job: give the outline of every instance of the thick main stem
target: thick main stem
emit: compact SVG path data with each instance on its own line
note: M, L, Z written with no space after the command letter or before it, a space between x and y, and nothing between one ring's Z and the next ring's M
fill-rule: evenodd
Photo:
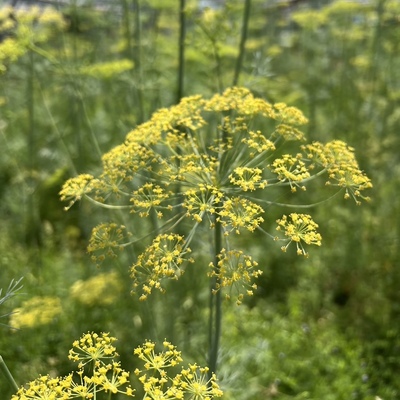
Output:
M185 48L186 26L185 3L186 0L180 0L179 21L180 19L179 26L180 24L179 37L179 53L178 58L179 60L178 75L177 94L176 103L179 103L183 96L184 90L184 60Z
M214 263L216 270L217 276L211 281L210 290L209 317L209 358L208 362L209 372L209 378L211 378L212 374L216 372L217 368L219 345L221 333L222 312L221 303L221 294L220 290L216 290L219 282L218 273L219 268L218 263L219 259L218 256L222 249L222 227L220 222L215 217L214 254Z
M251 0L245 0L244 10L243 15L243 21L242 25L241 38L239 48L239 53L236 64L233 81L233 86L238 85L239 77L242 67L244 55L246 40L247 42L248 26L250 14Z

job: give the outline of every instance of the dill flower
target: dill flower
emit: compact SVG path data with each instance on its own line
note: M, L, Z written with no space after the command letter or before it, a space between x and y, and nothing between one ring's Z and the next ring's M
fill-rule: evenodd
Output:
M303 182L310 177L310 173L304 161L301 160L302 154L299 153L294 157L290 155L286 154L281 157L274 160L270 167L273 172L277 175L277 179L281 182L289 182L292 192L296 192L296 186L300 186L303 191L307 188L303 185L301 186L296 182Z
M267 185L266 181L262 179L262 170L259 168L237 167L232 173L229 177L231 183L240 187L245 192L249 190L253 191L259 188L263 189Z
M210 263L211 271L207 274L211 277L218 277L215 291L220 290L223 288L228 288L228 294L224 295L229 299L234 296L238 305L242 302L244 295L253 296L253 291L257 289L257 285L252 281L262 274L262 270L257 270L258 263L252 259L252 257L245 255L241 250L233 250L227 251L223 248L218 257L218 262L216 267L213 263Z
M208 377L209 368L191 364L187 367L181 367L180 373L173 375L165 369L178 366L182 362L181 353L176 347L169 342L163 341L163 350L157 354L155 351L155 343L147 341L143 345L136 348L133 353L144 362L145 373L137 368L135 372L146 393L144 398L159 399L188 399L197 400L206 399L210 400L217 397L221 397L223 393L218 384L215 373ZM150 371L152 375L148 375L146 371Z
M158 209L158 217L162 217L162 212L160 211L162 203L170 198L171 194L161 187L153 183L147 182L137 190L133 192L130 201L134 204L135 208L131 212L138 212L141 217L147 217L152 209ZM171 207L167 206L164 208L168 209Z
M118 225L115 223L103 223L93 228L89 243L87 250L91 255L91 259L98 264L100 264L104 261L106 257L113 258L117 258L117 252L120 252L124 248L124 244L131 235L131 233L126 231L126 227L122 225Z
M155 353L155 343L150 341L146 341L143 345L138 347L134 350L134 354L140 359L145 362L144 366L146 370L154 370L158 372L162 375L164 375L163 370L166 368L175 366L182 362L181 352L176 349L176 347L167 341L163 341L163 351L159 353Z
M53 8L47 7L42 9L37 6L32 6L25 9L16 9L9 6L0 9L0 32L7 31L12 32L12 37L7 38L0 43L0 72L5 72L7 63L15 61L27 52L28 49L37 50L37 44L45 41L53 35L65 29L66 23L62 14Z
M120 393L133 398L134 391L129 382L129 373L122 369L120 363L113 359L118 355L112 343L116 340L107 333L103 333L99 335L94 333L88 333L83 335L80 339L74 342L73 347L70 351L69 358L74 361L81 360L79 370L72 372L64 377L60 377L40 376L22 387L18 389L17 393L12 396L11 400L57 400L84 399L96 399L99 392L109 393L109 399L112 394ZM91 360L94 361L90 374L86 374L83 366Z
M181 373L176 377L180 382L180 386L188 396L186 397L191 400L208 400L217 397L222 397L223 393L217 383L215 374L211 374L211 378L208 378L208 373L209 369L206 367L201 367L196 364L189 364L189 368L182 369Z
M70 381L71 392L75 394L89 399L94 398L93 394L100 391L108 392L111 394L122 393L129 396L133 396L133 390L129 383L129 373L122 369L120 362L114 361L118 354L113 344L117 339L108 333L104 333L98 334L93 332L89 332L83 335L79 340L74 341L72 350L70 349L68 358L75 362L79 362L79 370L77 373L79 377L79 382ZM93 372L91 376L84 375L84 371L83 367L89 362L93 362Z
M80 71L82 74L91 76L92 77L100 79L108 79L112 78L116 75L120 74L133 68L134 65L132 61L127 59L117 60L113 61L98 63L82 67Z
M129 373L122 369L120 363L114 361L108 364L102 365L95 369L94 374L91 380L96 386L99 389L111 394L122 393L132 397L133 391L129 384L128 388L122 386L125 385L129 382Z
M327 172L328 178L326 185L336 186L345 189L345 199L353 198L357 205L361 204L360 198L367 201L371 199L360 192L373 187L371 181L365 173L360 169L354 154L354 149L341 140L335 140L324 144L317 142L302 146L302 149L306 151L308 159L312 161L311 167L321 168Z
M74 375L73 373L69 374L68 376L64 378L65 385L68 389L69 396L71 396L67 398L73 398L90 399L94 398L93 392L95 391L94 386L93 380L88 376L84 375L83 369L81 369L75 373L78 377L77 381L73 379Z
M281 248L284 252L291 243L296 242L297 252L300 255L309 256L308 255L303 246L303 242L308 245L315 245L320 246L322 238L320 234L317 232L318 224L312 220L311 216L304 214L291 213L288 218L285 214L282 218L277 220L278 225L276 229L279 231L283 230L286 237L288 237L288 243Z
M60 298L48 296L39 297L41 296L36 296L22 303L21 307L15 308L10 316L10 326L17 329L24 328L32 328L49 324L58 316L62 313L62 308Z
M225 230L225 235L234 230L238 235L243 227L252 233L264 220L260 215L264 212L263 208L257 204L245 198L237 197L233 197L226 200L221 207L221 209L218 213L218 221L220 221Z
M40 376L27 384L27 387L21 387L11 398L11 400L66 400L70 399L69 395L69 391L61 378L57 377L53 378L48 375Z
M144 253L139 256L137 262L131 267L131 273L134 280L134 288L142 284L142 294L140 299L145 300L154 288L163 292L162 282L164 278L178 279L180 275L184 273L182 266L184 262L195 262L192 258L187 256L192 250L185 245L184 237L180 235L171 233L158 235Z
M78 340L74 341L72 350L70 349L68 358L75 362L79 362L79 366L81 367L88 363L93 361L95 364L104 363L103 361L107 359L112 359L118 355L113 344L117 339L111 336L107 333L98 334L90 331L89 333L85 334Z
M83 196L92 192L93 188L93 183L94 177L89 174L82 174L74 178L69 179L60 192L60 196L62 201L70 201L69 205L64 209L68 210L76 201L81 200Z
M215 214L218 206L223 195L217 188L210 185L199 185L197 192L195 189L186 191L183 206L187 211L185 216L192 217L197 223L201 223L205 214L212 225L210 217Z
M281 103L271 104L263 99L257 98L246 88L232 87L207 99L197 95L183 98L179 104L156 111L149 120L128 133L124 142L102 156L103 170L97 177L83 174L66 182L61 192L61 199L69 202L68 207L82 198L109 209L120 208L140 217L157 221L157 235L130 266L134 292L139 291L140 300L146 299L155 289L164 292L166 279L178 280L193 259L190 255L200 229L209 228L222 236L214 257L228 264L237 258L237 271L245 275L240 279L224 278L222 273L209 274L219 284L218 288L230 293L229 281L234 286L239 282L249 284L249 293L254 282L249 283L246 268L238 268L239 264L254 263L238 253L228 263L221 249L231 249L233 236L259 230L274 238L263 228L270 223L264 205L275 204L268 199L269 190L274 187L286 188L295 195L297 189L306 190L308 183L325 174L327 184L343 191L346 198L353 198L358 204L361 199L368 199L363 193L372 186L370 180L359 168L352 148L340 141L304 144L305 136L301 128L308 121L299 109ZM90 242L90 251L98 262L133 243L123 226L102 224L93 230ZM320 237L315 230L304 232L314 226L307 220L305 227L284 216L277 226L286 234L286 240L296 242L298 254L307 254L303 246L320 243ZM283 145L289 141L299 143L298 152L285 154ZM293 235L291 227L291 223L298 234ZM173 233L179 225L179 235Z
M103 306L113 304L119 295L121 288L121 280L117 272L113 271L106 273L101 273L86 280L78 280L71 286L70 291L71 297L79 302L79 303L90 306L95 305Z

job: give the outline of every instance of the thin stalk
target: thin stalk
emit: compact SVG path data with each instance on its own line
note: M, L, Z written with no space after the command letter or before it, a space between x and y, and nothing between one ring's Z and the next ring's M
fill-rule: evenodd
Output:
M213 50L214 56L216 63L216 74L217 80L218 92L222 93L224 86L222 78L222 67L221 58L219 54L216 41L212 41Z
M209 374L208 378L211 379L213 373L217 373L218 356L222 322L222 307L221 290L218 290L220 282L219 274L220 270L219 263L219 256L222 250L222 246L223 230L221 222L216 214L214 216L214 265L216 274L212 279L210 283L209 304L209 355L208 360ZM225 130L220 131L220 139L223 143L227 143L227 134ZM221 166L221 159L224 155L220 152L219 157ZM219 208L222 204L217 204L215 208Z
M27 91L28 118L28 137L29 165L30 173L32 173L35 167L35 156L34 119L34 58L33 53L31 50L29 53L29 73Z
M34 180L36 165L35 127L35 110L34 103L35 99L34 92L35 64L34 53L29 50L29 62L27 82L27 108L28 116L27 120L28 124L27 129L28 168L29 174L29 178L27 182L27 188L28 192L27 205L26 234L27 242L31 245L33 244L39 246L41 241L41 234L37 217L37 213L35 209L35 203L36 199L35 192L35 186L36 184Z
M180 0L179 5L179 26L178 53L178 69L176 99L175 98L176 103L179 103L183 96L184 90L184 70L185 48L186 24L185 4L185 0ZM175 325L173 321L176 319L176 313L180 308L181 296L176 296L172 301L172 314L168 320L170 322L167 326L172 338L175 332ZM175 193L177 197L175 205L178 209L178 215L182 209L183 197L181 193L181 186L179 183L175 188ZM179 146L172 150L178 155L177 160L177 166L179 169L179 157L181 154L181 150ZM180 231L180 227L177 224L175 230L179 235ZM190 236L186 242L187 247L191 239L191 238Z
M0 356L0 366L1 366L6 377L9 381L15 390L16 391L18 391L19 388L12 375L3 359L1 355Z
M233 86L236 86L238 84L240 72L241 72L244 56L245 49L245 45L247 40L248 30L248 25L249 21L251 4L251 0L245 0L243 15L243 21L242 25L241 38L239 48L239 54L236 63L235 72L234 70Z
M128 0L123 0L122 2L124 13L124 17L123 21L125 38L127 43L127 47L128 57L134 61L135 67L134 71L135 75L137 103L137 120L138 124L142 123L145 119L143 89L142 85L144 81L143 77L142 58L142 43L141 20L140 0L133 0L133 5L135 29L132 35L131 25L129 5ZM135 44L132 43L132 37L134 34Z
M180 26L179 35L179 51L178 58L179 62L178 71L178 75L177 94L176 103L180 103L179 102L183 96L184 90L184 64L185 48L186 26L185 2L185 0L180 0L179 19Z
M218 92L222 92L224 86L222 78L222 67L221 58L219 54L217 41L216 40L210 33L207 28L207 27L200 23L199 22L199 26L208 38L210 41L212 48L212 50L216 65L216 72L217 86Z
M59 129L52 113L48 104L44 93L41 87L39 87L42 97L43 104L47 112L54 130L58 139L61 144L66 155L69 161L70 166L72 170L75 175L77 174L77 171L75 167L71 153Z
M81 92L76 86L75 88L77 92L77 95L81 103L81 109L86 120L87 125L88 127L91 139L99 159L101 159L103 154L101 149L97 138L92 126L91 121L88 115L86 110L86 106Z
M221 333L222 315L222 307L221 292L220 290L216 290L219 283L218 272L219 272L219 268L218 264L219 260L218 256L221 252L222 248L222 226L220 220L219 222L215 216L214 247L214 263L216 270L217 276L212 279L210 287L209 302L209 356L208 360L209 374L209 380L214 372L216 374L217 368L219 345Z

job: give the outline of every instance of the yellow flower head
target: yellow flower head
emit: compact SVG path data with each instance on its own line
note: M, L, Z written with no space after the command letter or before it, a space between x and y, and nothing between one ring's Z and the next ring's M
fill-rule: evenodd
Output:
M114 77L128 70L132 69L134 65L132 61L127 59L106 62L94 64L88 66L82 67L80 71L82 74L91 76L95 78L102 79L109 79Z
M190 248L186 246L183 236L171 233L158 235L144 253L139 256L137 261L131 268L131 275L134 280L134 287L142 286L142 291L141 300L145 300L154 288L163 292L162 282L165 278L172 279L177 279L184 271L183 266L185 262L194 262L193 258L187 258L187 255L191 252Z
M264 212L263 208L257 204L251 201L241 197L232 197L223 202L219 211L217 212L219 220L224 228L227 235L233 230L236 234L240 234L241 230L245 229L252 232L265 220L260 215Z
M163 349L160 353L155 352L156 344L150 341L146 341L143 345L136 348L133 353L144 362L145 372L136 368L135 372L146 393L145 398L160 399L191 399L196 400L205 399L210 400L216 397L221 397L223 393L218 384L215 374L208 376L208 367L201 367L196 364L189 364L188 367L181 367L181 372L173 376L171 367L175 367L182 363L181 352L176 349L176 347L167 341L163 341Z
M324 145L318 142L313 143L302 147L307 153L308 158L313 162L313 166L324 168L327 171L328 177L327 185L336 186L345 189L345 199L351 198L355 199L356 204L360 204L360 199L369 200L369 197L364 196L361 192L372 187L371 181L365 173L360 170L354 154L354 149L349 146L344 142L339 140L334 140Z
M80 367L90 362L99 362L103 364L105 359L112 359L118 355L113 344L117 339L111 336L107 333L98 334L93 332L89 332L85 334L78 340L73 343L73 348L69 352L69 359L76 362L80 361Z
M275 159L273 163L269 166L272 172L276 174L279 181L283 183L284 182L288 182L291 188L292 192L296 192L296 187L299 187L303 190L305 190L305 186L300 184L310 177L310 173L304 161L301 160L302 156L300 153L294 157L288 154L284 155L280 158Z
M83 174L76 177L70 179L64 184L62 189L60 195L62 201L70 201L66 209L69 209L76 201L81 200L83 196L92 192L94 187L93 182L94 184L94 177L89 174Z
M180 386L184 392L188 394L189 398L195 400L208 400L217 397L222 397L223 393L217 382L215 374L212 374L211 378L208 378L208 367L201 367L196 364L189 364L188 368L183 369L176 379L180 382Z
M167 341L163 341L163 351L156 353L155 350L155 343L150 341L146 341L142 346L138 347L134 350L134 354L140 359L145 362L144 366L146 370L152 370L156 371L160 373L166 368L172 367L177 365L182 362L181 352L176 349L176 347Z
M37 296L22 303L22 306L13 310L10 319L10 325L14 328L33 328L38 326L50 324L54 319L62 313L61 301L58 297L44 296L43 297Z
M69 391L63 383L62 379L57 377L53 378L48 375L44 376L40 376L26 385L26 387L22 387L12 396L11 400L69 400Z
M103 172L96 178L85 174L66 182L61 193L63 199L72 202L84 197L106 208L128 209L134 219L135 214L157 223L158 235L137 258L131 268L134 289L143 300L156 289L165 292L165 279L178 279L192 260L190 247L196 240L196 234L207 225L220 237L218 250L231 248L232 232L238 234L264 230L264 204L275 204L267 196L272 187L288 188L294 193L298 189L305 190L310 181L323 175L327 176L327 184L344 191L346 198L353 197L358 203L364 190L372 186L369 179L359 168L355 160L354 151L343 142L335 141L323 144L317 142L300 146L301 151L285 153L283 146L288 141L302 142L305 137L300 127L308 122L300 110L282 103L271 104L263 99L257 98L246 88L232 87L207 99L200 96L190 96L182 99L178 105L156 111L149 120L129 132L124 142L103 156ZM104 225L93 230L89 247L97 263L107 256L115 256L117 249L122 249L133 243L121 227ZM299 253L306 254L302 244L320 244L320 235L311 229L312 223L304 217L301 224L292 213L293 219L282 219L279 229L285 230L286 240L295 242ZM237 256L237 270L244 274L242 282L247 282L246 270L239 267L241 257ZM232 276L222 284L241 282ZM185 235L172 233L179 227ZM290 142L290 150L296 145Z
M232 173L229 177L232 184L239 186L241 190L245 192L249 190L253 191L260 188L263 189L267 184L266 180L262 179L262 169L258 168L240 167L236 167Z
M131 235L131 233L126 231L125 226L112 223L103 223L93 228L91 237L89 241L88 251L91 255L92 260L99 264L103 262L106 257L110 257L114 258L117 257L117 253L123 249L124 244Z
M71 297L79 302L79 303L90 306L96 305L101 306L106 306L114 303L120 294L122 283L120 278L117 273L118 272L113 271L108 273L101 273L86 280L78 280L70 288Z
M4 31L8 31L12 32L12 37L7 38L0 43L0 73L6 71L6 66L9 62L13 62L26 53L28 49L33 47L40 43L45 41L53 35L65 29L66 25L63 14L54 9L49 7L42 9L37 6L34 6L22 9L14 9L9 6L0 9L0 33Z
M240 305L245 295L251 296L253 295L253 291L257 289L257 285L252 281L262 274L262 271L257 269L258 263L249 256L245 255L241 250L233 250L227 251L223 248L221 252L218 256L218 261L217 265L210 263L211 271L208 276L217 277L216 291L226 288L227 292L225 296L228 300L232 297L236 298L236 303Z
M319 246L321 245L322 236L317 231L318 225L312 220L311 216L304 214L291 213L288 218L285 214L282 218L277 220L278 225L276 229L279 231L283 231L285 235L288 239L288 243L281 248L284 252L291 243L296 242L297 252L300 255L308 256L308 254L303 247L303 243L309 245L313 244Z

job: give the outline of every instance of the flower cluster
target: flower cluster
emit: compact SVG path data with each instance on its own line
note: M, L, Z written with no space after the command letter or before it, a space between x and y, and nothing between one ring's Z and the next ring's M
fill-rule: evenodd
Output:
M76 201L81 200L84 195L91 193L93 189L94 177L89 174L82 174L73 178L68 181L68 185L65 185L60 193L62 200L66 201L70 201L68 206L64 209L68 210Z
M222 249L218 257L217 265L210 263L211 271L207 274L211 277L217 277L217 282L215 291L221 290L223 288L228 288L228 293L224 296L227 298L235 297L238 305L242 302L244 295L252 296L257 287L253 280L262 274L262 270L257 270L258 263L249 256L244 254L239 250L234 250L226 251L226 249Z
M184 273L182 266L184 262L195 262L191 257L187 258L186 255L190 253L191 249L185 245L183 236L171 233L158 235L153 241L151 245L147 247L144 253L139 256L137 262L131 267L131 273L134 280L134 288L142 284L142 294L140 298L142 300L146 299L153 289L157 289L163 292L162 282L165 278L178 279L180 275Z
M117 272L114 271L106 273L100 273L86 280L78 280L71 286L70 291L71 297L79 302L79 303L90 306L96 305L101 306L109 305L114 303L120 293L122 284L121 280Z
M361 204L360 199L369 200L369 197L364 196L361 192L366 189L372 188L372 182L365 173L360 170L354 154L354 149L350 147L344 142L339 140L335 140L324 145L318 141L301 147L307 152L307 158L312 161L311 167L317 166L327 171L328 179L326 184L340 187L345 189L345 199L353 198L357 205Z
M53 8L49 7L43 9L35 6L25 9L15 9L11 6L7 6L0 9L0 33L10 34L0 44L0 73L6 71L6 63L15 61L21 56L30 48L34 48L35 44L46 41L52 35L62 30L66 27L66 23L62 14Z
M88 332L73 343L73 347L69 353L69 359L78 363L78 371L74 371L64 377L40 376L19 389L10 400L59 400L82 399L96 399L101 391L107 393L109 400L113 394L120 394L129 397L134 397L135 390L130 385L130 374L121 367L121 363L115 360L118 356L114 343L117 339L108 333L100 333ZM163 342L161 352L155 352L156 344L147 340L143 345L139 346L134 350L134 354L144 363L144 370L135 369L135 373L145 393L144 399L177 399L210 400L221 397L223 393L218 384L215 374L208 376L208 368L190 364L186 367L181 367L179 373L169 371L168 369L178 367L183 361L180 351L168 341ZM89 368L85 368L88 363Z
M131 233L126 231L125 226L112 223L103 223L93 228L88 247L88 251L91 255L92 260L100 265L106 257L117 258L117 252L120 252L123 248L124 244L131 235Z
M310 177L310 173L304 161L302 161L302 154L298 153L295 157L288 154L284 155L280 158L275 159L271 165L271 170L276 174L279 181L282 182L289 182L292 192L296 192L296 186L299 186L298 182L304 183L303 182ZM307 189L303 184L300 188L303 190Z
M163 351L155 353L155 343L147 340L143 345L135 349L134 354L144 362L144 372L136 368L135 372L143 386L146 394L145 398L154 399L179 399L210 400L214 398L221 397L223 393L217 382L215 374L208 376L208 367L201 367L196 364L191 364L186 368L182 367L180 372L172 377L168 375L167 368L176 367L182 362L181 352L168 341L163 341Z
M305 190L309 182L325 174L329 185L344 191L345 198L353 198L357 203L364 198L362 192L372 186L370 180L359 168L352 149L342 142L302 144L294 154L285 154L282 147L287 141L302 142L306 139L300 127L308 121L299 110L282 103L272 104L253 96L248 89L233 87L208 99L193 95L183 99L178 105L155 112L150 120L138 126L127 135L125 142L103 156L103 171L99 176L81 175L66 182L60 196L71 204L84 197L107 208L122 207L143 218L151 217L156 222L157 236L130 267L135 289L141 287L141 299L145 299L155 288L164 292L163 280L178 279L193 259L187 255L200 227L212 228L221 233L221 244L217 250L230 249L232 240L236 235L257 230L266 231L262 225L269 223L262 205L274 203L266 196L273 186L295 193L297 188ZM236 253L221 252L218 256L222 264L219 272L214 275L220 288L228 293L239 282L249 283L245 265L254 263ZM289 220L285 216L278 223L279 229L284 230L287 240L297 243L298 254L307 254L302 245L319 244L320 238L309 219ZM92 254L99 250L102 257L116 248L125 247L123 235L113 242L98 237L104 226L93 232L90 248ZM237 272L228 279L223 275L236 263ZM181 222L185 222L177 235L174 230ZM237 280L238 271L245 276Z
M60 299L58 297L44 296L42 297L36 296L22 303L21 307L14 309L10 317L10 326L17 329L24 328L31 328L49 324L58 316L62 313L62 308Z
M297 247L297 253L300 255L308 256L308 254L303 247L303 243L309 245L313 244L314 245L320 246L322 238L320 234L317 231L318 225L312 220L311 216L304 214L291 213L289 217L285 215L280 219L277 220L278 225L276 229L279 231L283 230L285 235L288 239L288 243L281 249L285 251L291 242L295 242Z
M73 343L73 348L69 352L69 359L76 362L80 361L79 368L83 367L87 363L93 361L96 363L103 362L103 359L111 359L118 355L113 344L116 340L116 338L110 337L108 333L96 334L98 333L87 333Z
M83 74L88 75L95 78L104 79L109 79L128 70L132 69L134 65L132 61L127 59L121 59L123 60L112 61L94 64L82 67L80 71Z
M89 332L73 343L73 347L70 351L69 358L75 362L79 362L78 366L79 370L71 373L64 377L59 377L41 376L30 382L25 387L21 387L12 397L11 400L68 400L77 398L82 399L95 399L98 392L104 392L110 395L120 393L132 398L134 392L129 383L129 373L122 369L120 363L114 360L118 355L113 344L116 340L107 333L98 334ZM85 371L84 365L91 363L90 373Z

